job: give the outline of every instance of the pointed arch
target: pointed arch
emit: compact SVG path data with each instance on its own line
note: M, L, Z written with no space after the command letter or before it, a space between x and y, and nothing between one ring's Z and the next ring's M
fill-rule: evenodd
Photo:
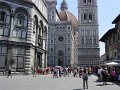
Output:
M3 36L7 36L8 38L10 31L11 30L7 27L5 28L4 28L3 32Z
M58 56L64 56L64 52L61 50L58 51Z
M5 19L7 15L5 11L0 11L0 21L5 22Z
M12 36L15 37L17 37L17 29L14 29L12 32Z
M22 34L21 30L18 30L17 37L20 38L21 38Z
M27 35L27 33L24 29L22 32L22 37L20 38L25 39L26 39Z
M4 2L0 2L0 21L2 21L4 23L10 24L10 15L11 15L13 11L12 8L8 3Z
M22 7L17 7L19 8L16 8L14 12L15 16L15 23L14 21L15 25L22 27L20 26L24 27L27 27L28 25L28 21L29 13L27 9Z
M4 2L0 2L0 9L3 9L3 6L6 7L7 11L9 11L11 14L13 11L13 10L11 6L12 5L7 4L9 3Z
M86 3L86 0L83 0L83 3Z
M38 33L38 19L37 15L34 15L33 24L33 31L37 33Z
M91 3L92 1L93 0L88 0L88 3Z
M85 11L83 17L86 22L87 20L87 13Z
M40 24L42 31L43 34L44 28L43 21L41 19L40 21Z
M93 20L93 16L92 12L89 12L89 20L92 21Z

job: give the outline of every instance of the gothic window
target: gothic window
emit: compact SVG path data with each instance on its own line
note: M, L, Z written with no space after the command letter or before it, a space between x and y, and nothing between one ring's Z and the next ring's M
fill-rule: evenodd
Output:
M92 21L93 19L92 13L90 11L89 16L89 20Z
M3 35L3 26L0 26L0 35Z
M84 36L84 30L81 31L82 36Z
M70 43L70 39L68 39L68 43Z
M84 44L84 38L81 39L81 44Z
M51 48L51 54L53 54L53 48Z
M92 44L92 39L89 39L89 44Z
M39 35L42 36L41 31L42 33L42 30L40 26L39 29Z
M95 37L93 43L96 44L96 40Z
M9 28L4 28L3 35L4 36L9 36Z
M17 37L17 30L15 28L12 32L13 37Z
M53 43L53 40L51 40L51 43Z
M52 19L54 19L54 15L52 15Z
M70 51L70 48L68 48L68 51Z
M25 20L25 16L21 14L20 13L17 17L17 25L20 26L24 26Z
M63 41L64 39L64 37L63 36L59 36L58 39L58 41Z
M83 0L83 3L86 3L86 0Z
M52 11L52 14L54 14L54 11Z
M87 21L87 13L84 13L84 20Z
M53 35L51 35L51 39L53 39Z
M70 26L68 26L68 30L70 30Z
M64 54L61 50L58 52L58 56L63 56Z
M21 34L21 30L19 30L18 33L17 37L20 38L21 38L22 32Z
M91 0L88 0L89 3L91 3Z
M95 36L96 35L96 31L94 29L93 31L93 35Z
M92 31L90 29L89 34L90 35L92 35Z
M4 22L5 21L6 13L4 11L0 11L0 21Z
M26 31L22 31L22 38L25 39L26 39L27 34Z

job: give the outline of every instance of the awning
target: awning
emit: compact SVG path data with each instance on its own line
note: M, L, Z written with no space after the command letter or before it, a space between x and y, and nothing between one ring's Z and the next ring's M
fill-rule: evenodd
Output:
M109 63L105 63L104 65L113 66L120 66L120 63L116 62L107 62Z

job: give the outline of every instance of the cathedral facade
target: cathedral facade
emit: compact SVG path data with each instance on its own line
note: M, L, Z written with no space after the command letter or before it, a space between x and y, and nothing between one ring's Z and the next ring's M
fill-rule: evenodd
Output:
M61 9L60 7L61 11L59 13L56 8L57 2L57 0L48 0L47 5L48 3L48 19L49 23L48 36L48 66L61 66L65 67L78 65L77 64L77 53L76 49L77 50L76 46L77 44L76 39L77 41L76 35L77 35L76 31L77 33L77 20L75 16L67 10L68 8L66 1L64 0L63 1L61 4Z

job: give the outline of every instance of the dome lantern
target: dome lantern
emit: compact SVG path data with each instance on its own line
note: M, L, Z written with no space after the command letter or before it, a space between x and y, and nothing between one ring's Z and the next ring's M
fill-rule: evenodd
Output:
M64 0L63 1L61 4L61 9L60 7L61 11L63 11L68 9L68 7L67 2Z

